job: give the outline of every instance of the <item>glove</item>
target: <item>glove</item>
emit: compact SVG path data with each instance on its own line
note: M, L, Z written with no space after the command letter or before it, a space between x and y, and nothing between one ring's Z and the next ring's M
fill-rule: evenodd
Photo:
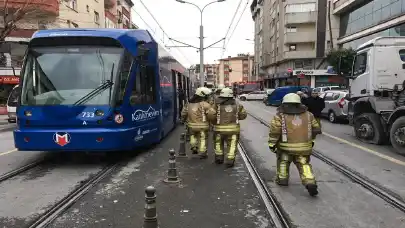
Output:
M270 151L274 153L275 153L276 149L273 145L273 147L269 146Z
M312 148L313 148L315 143L313 141L312 144Z

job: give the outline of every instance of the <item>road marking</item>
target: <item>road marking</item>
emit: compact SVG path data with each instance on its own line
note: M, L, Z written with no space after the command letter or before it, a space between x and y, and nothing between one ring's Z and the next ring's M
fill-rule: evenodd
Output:
M376 151L360 145L341 138L335 136L325 132L322 132L322 134L328 137L351 146L362 150L369 153L397 164L400 165L405 166L405 162L386 155L380 153ZM264 111L273 115L277 114L275 112L271 112L255 104L250 104L257 107L259 107Z
M17 149L12 149L14 150L10 150L5 152L0 153L0 156L6 155L17 151Z

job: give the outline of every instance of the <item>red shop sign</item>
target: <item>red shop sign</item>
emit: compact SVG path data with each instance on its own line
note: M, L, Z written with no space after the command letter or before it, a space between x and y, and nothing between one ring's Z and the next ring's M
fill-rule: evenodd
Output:
M5 84L19 84L19 77L11 76L0 76L0 83Z

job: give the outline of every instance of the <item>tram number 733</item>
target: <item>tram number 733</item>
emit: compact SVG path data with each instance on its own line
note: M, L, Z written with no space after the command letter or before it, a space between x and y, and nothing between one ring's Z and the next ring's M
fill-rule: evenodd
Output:
M94 118L95 117L95 113L93 112L82 112L82 117L85 118Z

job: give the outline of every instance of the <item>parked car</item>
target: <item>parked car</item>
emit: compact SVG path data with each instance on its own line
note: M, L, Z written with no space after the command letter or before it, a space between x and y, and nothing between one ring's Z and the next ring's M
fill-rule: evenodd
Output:
M343 88L339 86L325 86L321 87L317 87L312 90L315 91L319 93L319 95L323 95L326 91L333 90L346 90L346 88Z
M348 103L349 105L348 99L347 101L349 95L348 91L342 90L344 91L336 90L328 90L323 94L319 97L323 97L325 101L325 107L322 111L322 115L328 118L329 121L333 123L338 122L336 121L340 119L343 120L347 119L348 109Z
M15 123L16 121L16 110L18 103L18 99L20 95L20 91L19 85L16 85L12 90L9 95L7 102L8 121L10 123Z
M269 95L271 95L271 93L276 89L265 89L266 93L264 97L263 98L263 103L267 104L266 103Z
M241 101L252 100L263 100L263 99L266 95L266 91L262 91L258 90L256 91L255 91L248 93L244 94L246 93L244 93L238 96L238 97Z
M297 92L302 90L303 89L309 89L309 87L305 86L285 86L283 87L279 87L274 90L267 98L266 102L266 106L270 106L271 105L276 106L280 105L284 96L289 93L297 93Z

